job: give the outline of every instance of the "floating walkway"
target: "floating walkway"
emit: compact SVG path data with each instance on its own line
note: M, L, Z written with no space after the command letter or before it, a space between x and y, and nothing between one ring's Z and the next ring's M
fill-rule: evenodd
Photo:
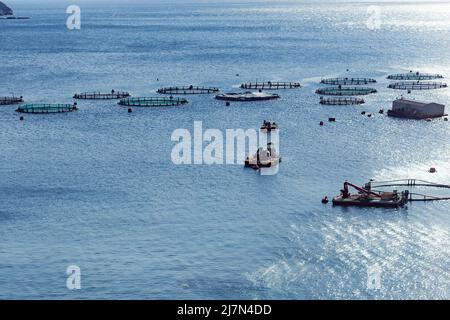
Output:
M113 89L110 93L92 92L82 93L76 94L72 97L75 99L94 100L103 100L120 99L125 98L130 96L131 95L127 92L119 92L121 91L115 92Z
M251 90L269 90L288 89L292 89L301 88L301 84L297 82L273 82L269 81L267 82L258 82L252 83L252 82L241 84L240 88L242 89Z
M375 83L378 82L374 79L368 78L330 78L321 80L322 85L323 84L332 85L366 85L371 83Z
M20 103L24 102L23 97L16 97L13 96L9 97L0 97L0 105L11 105Z
M62 113L73 112L78 110L76 104L70 105L72 104L27 104L19 107L16 111L17 112L22 113L41 114Z
M434 74L415 72L411 71L408 73L397 74L389 75L386 79L393 80L427 80L440 79L444 78L444 76L439 74Z
M407 90L429 90L433 89L446 88L447 84L446 83L438 82L424 82L414 81L411 81L407 82L400 82L392 83L387 87L392 89Z
M234 101L241 102L258 101L271 100L278 99L281 97L277 94L270 94L262 92L246 92L242 93L230 93L220 94L215 97L217 100Z
M357 105L364 104L365 100L361 98L342 97L334 98L325 98L321 97L320 102L320 104L327 105Z
M184 95L201 94L208 94L217 93L221 90L215 87L204 87L194 86L190 85L192 86L173 87L169 87L163 88L157 90L157 93L162 94Z
M373 93L377 93L377 90L373 88L350 87L343 87L337 86L339 87L331 87L321 88L316 90L316 94L326 95L345 96L367 95Z
M120 100L118 104L122 106L139 107L156 107L177 106L186 104L189 102L183 98L170 98L148 97L139 97L137 98L128 98Z

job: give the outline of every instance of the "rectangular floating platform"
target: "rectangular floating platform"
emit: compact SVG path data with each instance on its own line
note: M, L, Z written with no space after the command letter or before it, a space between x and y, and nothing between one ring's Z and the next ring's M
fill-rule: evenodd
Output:
M65 104L28 104L26 105L22 105L15 111L20 113L43 114L64 113L77 111L79 109L75 106L77 105Z
M257 83L259 82L252 83L252 82L241 84L240 88L242 89L253 90L253 89L258 90L258 89L263 90L269 90L288 89L292 89L301 88L301 84L297 82L273 82L269 81L267 82L263 82Z
M321 80L322 85L323 84L332 85L366 85L371 83L375 83L378 82L374 79L368 78L330 78Z
M220 91L218 88L214 87L210 87L188 86L183 86L181 87L171 87L161 88L157 90L157 93L162 94L184 95L203 94L209 94L216 93Z
M11 105L20 103L24 102L23 98L21 97L0 97L0 105Z
M347 198L340 196L333 198L332 202L334 206L343 206L347 207L351 206L362 207L390 208L396 208L403 207L407 201L403 198L386 200L380 198L370 197L364 197L360 195L352 195Z
M120 99L125 98L130 96L131 95L127 92L117 92L104 93L96 92L92 92L76 94L72 97L75 99L94 100L101 100Z
M413 81L409 82L398 82L390 84L389 84L388 88L392 89L407 90L429 90L442 88L446 88L447 84L446 83L438 82L426 82Z
M415 72L411 71L408 73L397 74L389 75L386 79L393 80L427 80L440 79L444 78L444 76L439 74L434 74Z
M334 98L322 98L321 96L320 103L320 104L327 105L357 105L364 104L365 100L361 98L342 97Z
M120 100L118 104L122 106L139 107L155 107L176 106L183 105L188 103L187 99L181 98L169 98L149 97L140 97L136 98L128 98Z
M353 87L343 87L337 86L339 87L329 87L321 88L316 90L316 94L326 95L343 96L349 96L366 95L374 93L377 93L377 90L373 88Z

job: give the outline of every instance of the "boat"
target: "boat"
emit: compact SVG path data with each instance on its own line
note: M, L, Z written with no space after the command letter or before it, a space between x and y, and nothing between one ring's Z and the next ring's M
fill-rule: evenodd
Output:
M277 153L273 143L267 143L267 149L262 148L262 147L257 150L256 154L247 157L244 162L244 166L247 168L251 168L255 170L262 168L268 168L276 166L280 164L282 159Z
M232 93L228 93L220 94L215 97L217 100L234 101L243 102L254 101L258 101L271 100L278 99L281 97L277 94L271 94L260 91L258 92L254 92Z
M277 123L264 120L263 124L261 126L261 130L264 131L270 132L278 129L278 125Z
M403 207L408 201L409 193L408 189L400 193L395 190L392 192L378 192L372 191L370 182L363 188L346 181L340 195L333 198L332 202L334 206L347 206L365 207L388 208L396 208ZM356 194L351 194L349 191L349 186L355 189L359 192Z

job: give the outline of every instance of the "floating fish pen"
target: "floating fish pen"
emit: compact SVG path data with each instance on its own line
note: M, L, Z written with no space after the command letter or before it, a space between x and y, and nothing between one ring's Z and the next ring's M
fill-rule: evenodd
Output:
M145 97L140 97L138 98L128 98L120 100L118 104L122 106L139 107L156 107L177 106L187 104L188 102L185 98L167 98L149 97L151 98Z
M376 89L372 88L350 87L348 87L344 88L339 86L337 87L330 87L317 89L315 93L323 95L345 96L367 95L372 93L376 93L377 91Z
M412 81L408 82L400 82L392 83L387 87L392 89L407 90L428 90L435 89L444 88L448 87L446 83L438 82L427 82Z
M444 78L444 76L439 74L434 74L415 72L411 71L408 73L397 74L389 75L386 79L393 80L427 80L440 79Z
M270 94L262 92L246 92L242 93L230 93L220 94L215 97L215 99L220 100L230 101L245 102L254 101L258 101L271 100L278 99L281 97L277 94Z
M9 105L21 103L23 102L23 97L17 97L11 96L13 97L0 97L0 105Z
M325 98L321 97L320 102L320 104L327 105L357 105L364 104L365 100L361 98L342 97L334 98Z
M256 90L271 90L286 89L290 89L301 88L301 84L296 82L273 82L269 81L267 82L258 82L252 83L252 82L241 84L240 88L242 89L251 90L255 89Z
M182 87L170 87L162 88L157 90L157 93L162 94L184 95L199 94L209 94L216 93L220 91L218 88L214 87L210 87L188 86L184 86Z
M112 91L108 93L94 92L89 92L76 94L72 97L75 99L94 100L105 100L118 99L122 99L130 96L131 95L127 92L119 92Z
M322 85L323 84L332 85L366 85L371 83L375 83L378 82L374 79L368 78L330 78L321 80Z
M22 113L41 114L62 113L73 112L78 110L76 104L70 105L72 104L27 104L19 107L16 111L17 112Z

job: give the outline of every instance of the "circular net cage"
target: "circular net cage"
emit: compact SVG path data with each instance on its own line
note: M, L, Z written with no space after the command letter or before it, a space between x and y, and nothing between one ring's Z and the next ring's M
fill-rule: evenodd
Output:
M209 94L216 93L220 91L218 88L214 87L210 87L188 86L183 86L181 87L169 87L161 88L157 90L157 93L162 94L184 95L193 94Z
M266 82L257 82L251 83L253 82L245 83L241 84L240 88L243 89L247 89L268 90L288 89L292 89L301 88L301 84L297 82L273 82L270 81Z
M371 83L375 83L378 82L374 79L368 78L330 78L321 80L322 85L323 84L332 85L366 85Z
M427 82L413 81L410 81L406 82L398 82L389 84L388 88L394 89L405 90L430 90L435 89L446 88L447 84L446 83L438 82Z
M364 104L365 100L361 98L342 97L338 98L322 98L321 96L320 102L321 104L326 105L357 105Z
M349 87L343 88L339 87L330 87L326 88L323 88L315 90L317 94L325 95L342 96L349 96L366 95L374 93L378 92L377 91L377 90L373 88Z
M16 111L20 113L42 114L59 113L64 113L77 111L78 109L74 103L74 105L68 104L26 104L28 105L23 105L19 107Z
M16 97L12 96L10 97L0 97L0 105L9 105L21 103L23 102L23 98L21 97Z
M155 107L174 106L178 106L183 105L188 103L187 99L181 98L154 98L141 97L137 98L129 98L120 100L118 104L122 106L139 107Z
M423 73L410 71L411 72L406 73L394 74L388 76L387 79L392 80L427 80L440 79L444 78L444 76L439 74Z
M120 99L125 98L130 96L131 95L127 92L117 91L112 91L107 93L97 92L89 92L76 94L72 97L75 99L96 100Z

